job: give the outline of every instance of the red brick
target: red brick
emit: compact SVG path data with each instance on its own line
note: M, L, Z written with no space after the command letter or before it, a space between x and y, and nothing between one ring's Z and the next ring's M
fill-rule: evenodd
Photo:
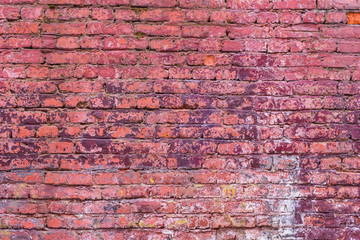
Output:
M341 12L335 11L337 12L328 12L326 15L325 19L326 23L343 23L347 22L347 16L346 12Z
M0 0L0 150L0 239L197 239L358 239L359 186L360 182L360 134L359 119L360 101L359 28L357 20L358 0L137 0Z
M226 2L227 3L227 7L233 9L269 9L270 7L270 2L267 0L250 0L252 1L244 0L231 0Z
M99 92L101 89L103 84L94 82L86 81L80 81L78 82L66 82L59 84L59 87L60 91L67 92L81 93L86 92Z
M341 9L356 9L359 7L359 3L355 0L340 1L336 0L319 0L318 3L318 7L321 9L331 9L333 8L338 10Z
M207 0L203 1L199 0L180 0L179 5L183 8L220 8L225 6L225 1L223 0Z
M176 11L165 11L161 9L156 9L158 10L152 10L144 11L140 13L140 20L143 21L165 22L169 21L170 22L181 22L185 20L185 14L184 12Z
M17 7L4 6L0 7L0 18L3 19L17 19L20 15L20 9Z
M25 7L21 9L21 17L25 19L32 19L37 20L35 19L40 19L42 15L44 10L43 7Z
M352 152L353 147L351 143L347 142L320 142L318 143L312 143L310 146L310 151L313 153L320 153L318 154L325 153L348 153Z
M91 22L87 24L86 29L86 33L92 35L108 34L112 35L119 34L131 34L133 30L133 29L132 25L128 24L119 23L113 24L107 24L99 22Z
M333 158L325 158L321 159L320 165L321 169L327 170L332 169L341 169L341 159L336 157L331 157Z
M138 173L128 172L125 172L121 173L105 173L97 174L94 176L94 180L95 184L99 184L101 185L106 184L110 185L123 184L127 185L128 184L138 184L140 181L140 176Z
M355 157L350 157L352 158L345 158L343 161L344 167L348 169L353 169L355 170L360 168L360 162L359 158Z
M256 145L249 143L225 143L223 144L219 144L217 150L218 153L223 154L228 154L233 155L233 154L237 155L238 154L251 154L255 153L256 149Z
M124 5L128 5L130 4L130 0L107 0L103 1L95 0L84 0L84 4L89 5L96 5L113 6Z
M71 142L53 142L48 145L48 152L51 153L71 153L73 152L74 144Z
M30 138L35 136L35 129L30 127L17 127L19 128L14 128L12 132L12 136L15 138Z
M209 12L206 10L188 10L190 11L186 12L186 20L192 22L204 22L208 21L209 17Z
M176 26L158 25L145 25L141 24L143 25L136 25L135 28L135 33L148 35L151 36L178 36L180 33L180 27Z
M272 29L271 29L267 27L233 27L229 28L229 36L231 39L238 38L268 38L272 37Z
M340 27L332 27L334 28L325 27L321 29L322 33L322 36L326 38L347 38L345 39L354 38L359 38L359 37L358 33L360 32L360 28L356 26L342 26Z
M47 138L57 137L58 135L58 128L55 126L43 126L39 128L37 132L37 136L40 137L49 137Z
M48 24L46 23L41 25L41 29L44 33L48 34L52 34L71 35L77 35L84 34L86 26L85 23L56 23Z
M315 12L315 11L313 12L308 12L304 14L303 13L302 19L303 17L303 22L310 23L323 23L324 21L324 13L320 12Z
M260 23L278 23L279 21L279 17L278 13L272 12L259 12L257 15L257 22Z
M272 2L275 9L315 9L317 4L316 0L304 0L296 1L292 0L288 1L282 0L276 0Z
M143 0L133 0L131 3L132 6L143 7L174 7L176 5L176 1L174 0L170 0L165 2L161 1Z
M67 52L53 52L55 53L50 53L46 55L46 59L47 63L52 64L69 64L80 63L85 64L83 63L88 63L90 59L90 54L88 53L75 52L71 53Z
M115 18L121 20L127 21L136 20L138 19L138 17L137 13L133 10L116 9L115 12Z
M188 37L186 38L193 37L198 38L217 37L221 37L225 36L226 32L226 29L223 27L213 26L215 27L209 26L183 26L182 29L181 33L182 37Z
M31 22L19 23L16 22L11 24L9 23L4 23L0 28L0 33L5 34L3 33L10 34L25 34L38 33L39 31L39 23L33 22Z
M2 72L4 78L15 78L19 79L24 78L26 77L25 70L26 69L22 66L16 66L12 67L4 68Z
M340 52L347 53L352 52L357 53L355 52L360 52L360 48L357 46L359 46L357 41L340 41L338 44L338 51Z
M77 37L61 37L57 39L57 44L56 44L58 48L67 49L79 48L79 41Z
M1 57L2 57L3 60L1 61L4 63L42 63L43 61L42 53L38 50L26 50L22 51L9 53L3 53Z
M82 0L59 0L61 1L55 0L40 0L39 3L42 4L69 4L78 5L82 3Z
M114 17L113 12L113 10L111 9L97 8L93 8L92 11L92 15L91 15L93 19L100 20L108 20L113 18Z
M88 174L72 173L67 173L51 172L46 175L46 179L45 183L49 184L58 185L92 185L92 175Z

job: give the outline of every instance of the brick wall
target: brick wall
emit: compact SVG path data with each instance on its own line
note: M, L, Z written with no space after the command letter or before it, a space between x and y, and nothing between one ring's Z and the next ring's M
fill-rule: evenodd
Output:
M220 239L360 239L360 160L359 156L360 146L360 29L359 20L360 2L356 0L63 0L0 0L0 215L0 239L7 239Z

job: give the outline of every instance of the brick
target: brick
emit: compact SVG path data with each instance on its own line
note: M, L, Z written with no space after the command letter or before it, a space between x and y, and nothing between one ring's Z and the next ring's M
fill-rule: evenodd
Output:
M297 24L302 22L301 15L301 14L294 12L286 12L279 14L279 19L280 23L291 24Z
M46 23L41 25L41 29L44 33L48 34L52 34L71 35L78 35L83 34L85 33L86 25L83 23L60 23L46 24Z
M273 7L276 9L315 9L316 7L317 2L314 0L308 0L292 1L277 0L273 1Z
M82 38L80 42L80 47L82 48L86 48L93 49L102 48L103 46L103 44L101 40L99 39L101 38L92 38L88 37L86 38Z
M168 11L159 9L157 10L152 10L144 11L140 13L140 20L143 21L165 22L169 21L170 22L181 22L185 20L185 14L184 12L174 11Z
M14 48L22 48L31 47L32 44L30 40L30 37L11 37L5 42L4 43L3 47L6 48L10 48L11 45Z
M91 22L86 25L86 33L90 35L96 35L107 34L111 35L120 34L131 34L133 30L133 29L132 25L123 23L107 24L100 22Z
M113 10L111 9L97 8L93 8L92 11L92 15L91 13L92 19L99 20L108 20L113 18L114 17L113 12Z
M160 1L144 0L135 0L131 2L132 6L141 7L172 7L176 6L176 2L175 0L171 0L164 2Z
M37 132L37 136L40 137L49 137L47 138L57 137L58 135L58 128L55 126L43 126L39 128Z
M348 169L359 169L360 165L360 163L359 158L355 157L350 157L352 158L345 158L343 161L344 167Z
M108 0L104 1L94 0L85 0L84 3L84 4L89 5L98 5L111 6L126 5L130 4L130 0Z
M6 23L2 24L2 25L0 28L0 33L5 34L3 33L12 34L34 34L39 32L39 23L33 22L31 22L19 23L16 22L12 24Z
M165 185L171 184L175 184L179 185L180 184L189 182L189 178L188 174L184 173L176 173L178 174L172 173L148 173L150 174L145 174L141 176L141 180L143 183L152 185L157 184L167 184Z
M111 184L109 185L118 184L136 184L140 182L140 175L137 173L127 172L125 172L121 174L115 173L106 173L98 174L94 176L94 182L101 185L104 184Z
M256 14L252 13L244 13L236 11L213 11L210 16L210 20L211 22L220 23L229 23L248 24L255 23L256 21Z
M360 128L359 124L360 94L358 0L143 0L0 0L0 174L0 239L9 239L325 239L359 239L359 218L355 213L359 211Z
M253 0L249 1L245 0L231 0L226 2L228 8L233 9L269 9L270 7L270 2L267 0Z
M82 0L62 0L58 1L54 0L40 0L39 3L42 4L69 4L78 5L82 3Z
M332 158L327 158L321 159L320 165L321 169L327 170L330 169L341 169L341 159L339 158L334 157Z
M138 17L137 13L133 10L116 9L115 12L115 18L121 20L128 21L137 20L138 18Z
M241 154L250 154L255 153L256 149L256 147L254 144L246 143L226 143L222 144L219 144L217 150L218 153L223 154L229 154L231 155L236 154L234 155Z
M360 14L358 13L348 13L347 16L348 22L347 20L348 24L360 24Z
M279 17L277 13L271 12L259 12L261 13L257 14L257 22L262 23L277 23L279 21Z
M78 38L74 37L62 37L57 39L57 43L56 44L58 48L68 49L79 48L79 42Z
M186 12L186 20L190 22L204 22L208 21L209 17L209 14L207 10L190 10Z
M53 142L49 144L48 149L49 153L71 153L73 152L74 144L71 142Z
M231 39L238 38L270 38L272 35L272 31L270 28L266 27L231 27L233 28L229 28L229 36Z
M324 28L322 30L322 35L326 38L358 38L359 36L358 34L360 30L360 28L356 26L342 26L344 27Z
M59 87L60 91L67 92L81 93L84 92L99 92L102 87L102 84L94 82L86 81L82 81L80 82L66 82L59 84Z
M92 185L92 176L89 174L68 173L65 173L51 172L46 175L46 179L45 183L49 184L58 185Z
M197 0L180 0L179 5L183 8L200 8L220 8L226 5L224 0L207 0L203 1Z
M0 9L0 18L3 19L17 19L20 15L20 9L16 7L10 7L2 6Z
M353 0L344 1L332 0L328 1L324 0L319 0L318 5L319 8L322 9L356 9L359 7L359 3L357 1Z
M135 33L148 35L151 36L178 36L180 32L180 27L176 26L156 25L136 25L135 28Z
M313 12L308 12L302 15L303 21L303 22L310 23L323 23L324 21L324 13L320 12L315 12L315 11Z
M25 19L32 19L36 20L41 18L44 9L41 7L25 7L21 9L21 17Z
M322 142L318 143L312 143L310 146L310 151L313 153L347 153L352 151L353 147L351 143L335 142L331 143L329 142Z
M51 97L43 96L41 99L41 106L44 107L63 107L64 103L63 105L63 100L59 97Z
M40 51L36 50L23 50L25 51L18 52L6 53L6 52L2 54L2 62L5 63L43 63L43 57Z
M221 37L225 36L226 30L224 27L220 27L214 26L215 27L209 26L205 26L207 27L201 26L184 26L182 29L181 33L182 37L191 37L198 38L217 37Z
M338 51L341 52L349 53L350 52L359 52L360 50L359 48L358 50L358 46L356 41L342 41L338 43Z
M81 52L76 53L54 52L55 53L50 53L46 55L46 62L49 64L63 64L67 63L70 64L74 64L75 62L82 63L88 63L90 59L90 54L88 53L79 53Z
M198 39L183 39L179 40L154 40L150 42L150 48L158 51L165 52L169 52L185 50L196 50L199 48L200 42Z
M47 78L49 75L49 69L48 67L36 66L30 66L25 70L26 74L27 77L34 78Z
M26 78L25 69L24 67L20 66L13 66L15 67L4 68L2 73L4 78L18 78L16 79Z
M138 55L135 53L126 52L118 51L108 51L104 52L96 51L98 52L93 52L91 55L91 59L90 63L95 64L107 65L108 64L116 64L133 65L136 63Z
M347 16L346 12L328 12L325 17L326 24L327 23L343 23L347 22Z

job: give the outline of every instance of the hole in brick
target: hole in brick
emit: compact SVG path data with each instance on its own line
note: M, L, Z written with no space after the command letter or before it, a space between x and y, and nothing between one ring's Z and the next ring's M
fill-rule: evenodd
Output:
M348 20L348 24L360 24L360 12L356 12L358 13L348 13L347 16Z

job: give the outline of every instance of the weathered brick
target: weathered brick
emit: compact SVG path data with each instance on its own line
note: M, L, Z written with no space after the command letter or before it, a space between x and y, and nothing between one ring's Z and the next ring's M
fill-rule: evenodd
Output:
M261 10L270 8L270 2L267 0L253 0L249 1L245 0L231 0L226 2L228 8L235 9L261 9Z
M225 5L225 1L223 0L207 0L203 1L199 0L180 0L179 3L180 7L185 8L220 8L224 6Z
M315 9L316 7L317 1L315 0L308 0L292 1L276 0L272 2L275 9Z
M151 36L178 36L180 33L180 27L176 26L158 25L145 25L141 24L143 25L136 25L135 29L135 33L148 35Z
M0 0L0 150L0 239L299 239L358 239L359 175L360 130L358 126L360 103L359 39L358 14L359 2L355 0L167 0Z

